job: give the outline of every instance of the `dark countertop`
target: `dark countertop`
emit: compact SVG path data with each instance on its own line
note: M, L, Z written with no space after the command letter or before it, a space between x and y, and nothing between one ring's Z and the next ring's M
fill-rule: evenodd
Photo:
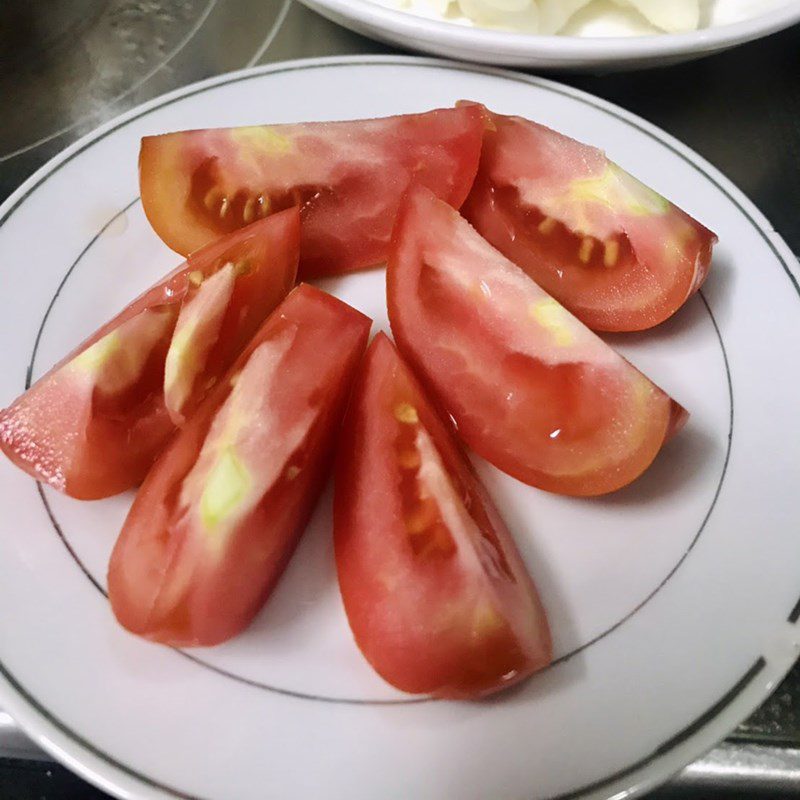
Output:
M80 135L127 108L177 86L215 74L253 64L326 54L391 52L389 48L338 28L297 4L270 0L219 0L211 5L195 0L149 0L148 4L119 0L59 0L59 11L45 26L31 11L35 4L11 0L0 9L0 97L10 119L0 133L0 201L31 172ZM553 78L608 99L658 125L696 150L734 181L754 201L796 253L800 248L800 26L775 36L697 62L630 73L599 75L548 74ZM748 757L758 761L761 745L800 749L800 667L796 667L774 694L729 740L731 749L744 744ZM106 797L52 762L6 757L0 740L0 797L16 800L91 800ZM699 762L674 783L650 796L651 800L679 798L777 797L777 783L707 783L716 773ZM35 42L31 52L19 51L21 36L9 37L8 31L22 31ZM53 114L54 96L63 102L62 112ZM110 59L117 71L104 69Z

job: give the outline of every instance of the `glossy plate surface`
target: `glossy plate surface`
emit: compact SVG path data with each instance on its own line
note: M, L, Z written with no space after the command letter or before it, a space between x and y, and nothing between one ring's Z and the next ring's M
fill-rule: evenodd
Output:
M419 111L471 97L503 113L522 113L608 150L610 156L717 232L721 240L707 285L676 317L652 332L607 338L692 412L691 422L638 483L606 499L578 500L544 494L478 464L537 582L552 622L557 661L549 670L499 698L479 704L433 702L401 696L372 673L352 642L335 583L328 492L273 598L248 632L218 649L178 652L139 641L116 626L104 595L106 561L132 497L82 504L41 488L2 460L0 471L0 702L44 748L94 782L122 797L248 800L270 796L294 797L501 800L601 797L652 787L712 746L761 702L798 656L800 603L800 430L795 421L800 402L800 297L797 262L753 205L706 162L656 128L601 100L538 78L429 60L394 57L348 57L291 63L230 74L157 99L102 127L41 169L1 207L0 403L6 404L86 334L180 260L149 229L138 201L136 161L140 136L169 130L239 124L364 117ZM321 283L387 328L381 269Z

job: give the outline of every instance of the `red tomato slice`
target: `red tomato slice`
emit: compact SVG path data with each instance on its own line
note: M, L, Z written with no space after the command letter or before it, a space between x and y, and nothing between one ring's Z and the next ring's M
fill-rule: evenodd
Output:
M411 190L398 216L387 274L389 316L397 344L456 422L460 436L473 449L501 469L524 482L554 492L576 495L594 495L613 491L631 482L648 467L666 439L685 422L686 411L568 312L517 267L487 243L461 216L421 187Z
M259 217L293 205L300 205L302 216L301 275L305 277L339 273L370 267L385 261L394 218L401 196L413 178L455 207L459 207L469 191L477 169L484 123L478 106L360 121L313 123L189 131L143 138L140 156L140 181L143 207L156 233L173 249L184 254Z
M700 223L610 161L603 152L523 118L487 113L488 123L478 176L462 213L487 240L518 265L584 323L595 330L628 331L648 328L670 317L701 286L709 270L713 245L718 238Z
M288 560L322 486L350 384L369 336L370 320L347 305L306 284L296 288L271 315L223 379L174 438L151 470L135 499L114 550L109 567L109 596L116 617L128 630L152 640L176 646L218 644L243 630L262 606Z
M516 683L552 661L551 639L544 609L509 532L463 453L386 336L380 333L369 348L351 400L337 462L335 504L335 552L341 592L352 631L362 653L383 678L403 691L446 697L478 697Z
M200 250L87 339L0 414L0 448L18 466L36 478L73 497L87 500L113 495L140 483L176 425L193 409L245 345L268 313L278 304L295 283L299 242L299 217L295 208L247 227Z

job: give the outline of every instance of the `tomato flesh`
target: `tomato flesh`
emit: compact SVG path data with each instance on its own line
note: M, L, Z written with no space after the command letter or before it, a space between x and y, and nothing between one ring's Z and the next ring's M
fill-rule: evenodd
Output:
M595 495L613 491L631 482L647 468L663 444L686 420L686 411L568 312L517 267L487 243L462 217L421 187L410 191L397 219L387 277L389 317L398 346L455 421L460 436L474 450L501 469L524 482L554 492L576 495Z
M387 337L379 333L368 350L351 399L337 459L334 519L336 562L343 601L356 642L368 661L385 680L404 691L446 697L476 697L505 688L547 665L552 657L551 639L543 606L511 537L464 454Z
M479 171L462 213L489 242L525 271L591 329L610 331L628 331L650 328L672 315L702 284L708 272L716 236L696 220L614 164L600 150L578 142L530 120L487 112L487 126Z
M71 496L82 499L94 499L116 494L140 483L177 424L181 424L249 340L262 321L292 287L296 276L299 242L299 216L294 209L255 224L203 248L105 324L0 413L0 448L15 464L36 478Z
M288 206L300 206L302 216L301 275L305 277L332 274L370 267L385 261L393 221L401 196L412 180L427 186L449 204L458 207L466 197L477 170L484 124L479 107L464 107L362 121L310 123L180 132L143 138L140 156L140 179L143 207L155 231L171 248L187 254L215 237Z
M300 223L296 208L288 210L222 238L188 259L187 285L166 364L165 382L167 407L175 423L181 424L252 337L265 318L291 290L296 278L299 253ZM200 256L211 248L213 257L207 260Z
M301 285L273 312L238 359L164 451L139 490L113 552L109 569L109 595L114 613L123 626L142 637L174 646L219 644L243 630L264 603L285 566L308 519L323 483L352 378L367 342L371 320L349 306L308 285Z

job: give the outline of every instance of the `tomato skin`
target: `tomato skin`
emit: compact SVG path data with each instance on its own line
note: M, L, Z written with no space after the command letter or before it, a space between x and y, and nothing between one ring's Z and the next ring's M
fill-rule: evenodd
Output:
M131 508L110 560L108 580L110 602L118 621L130 631L151 640L174 646L215 645L243 631L262 606L283 570L307 522L324 481L352 379L367 342L371 321L355 309L308 285L301 285L273 312L238 359L170 443L148 475Z
M296 275L299 240L299 216L291 209L210 244L193 255L78 346L0 414L0 447L10 460L33 477L77 499L95 499L113 495L139 484L186 411L190 411L243 347L261 321L292 287ZM173 349L176 324L193 315L194 299L207 278L214 276L229 261L248 264L248 273L236 275L227 307L216 332L206 332L207 358L180 370L188 387L179 408L171 408L165 398L165 366ZM197 336L188 336L188 351L198 345Z
M487 240L529 275L591 329L603 331L633 331L652 327L675 313L700 287L708 274L716 236L692 217L634 179L608 159L603 152L523 118L499 115L485 110L487 126L479 171L462 213Z
M378 333L367 353L353 392L338 450L334 510L334 541L340 588L351 629L362 653L384 679L402 691L454 698L473 698L495 692L521 680L550 663L553 651L545 612L513 540L462 451L387 337Z
M388 314L398 347L455 422L460 436L469 446L500 469L528 484L557 493L586 496L608 493L629 484L649 466L665 441L685 424L687 412L632 365L617 354L476 233L462 217L421 188L410 190L396 224L387 275Z
M448 203L458 208L469 192L479 161L484 122L479 107L441 109L380 119L186 131L143 138L139 162L141 195L144 209L153 228L170 248L185 254L256 217L293 205L301 206L302 221L301 278L338 274L374 266L385 260L394 217L402 195L412 179L427 186Z

